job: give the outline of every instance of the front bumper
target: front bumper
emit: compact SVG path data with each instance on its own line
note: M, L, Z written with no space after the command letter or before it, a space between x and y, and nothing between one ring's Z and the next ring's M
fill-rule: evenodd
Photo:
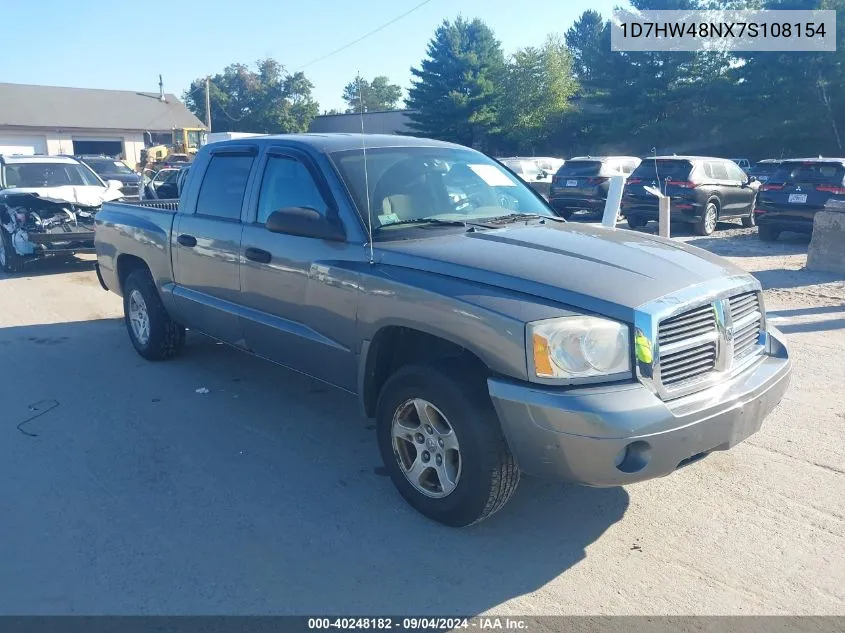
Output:
M763 421L782 399L791 379L791 363L782 334L770 326L768 352L749 369L732 379L691 395L665 402L640 383L629 383L563 391L496 378L488 379L489 391L511 449L521 469L528 474L595 486L616 486L664 476L712 451L727 450L759 430Z

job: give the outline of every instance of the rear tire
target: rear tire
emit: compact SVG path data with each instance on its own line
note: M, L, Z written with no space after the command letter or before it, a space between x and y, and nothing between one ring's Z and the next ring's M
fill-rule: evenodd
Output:
M440 364L407 366L400 369L389 378L380 391L376 412L376 423L378 442L383 461L393 483L406 502L428 518L451 527L465 527L484 520L503 507L517 488L520 472L502 433L496 413L484 388L484 381L467 378L473 374L458 367ZM437 421L431 426L442 430L432 434L424 419ZM440 434L443 429L451 429L451 434ZM419 415L421 407L426 415Z
M627 219L628 226L632 229L644 228L648 223L647 219L635 216L628 216Z
M185 328L171 319L163 305L150 272L145 269L139 269L129 274L123 286L124 319L130 339L138 353L147 360L156 361L173 358L181 352L185 341Z
M770 242L776 241L779 237L781 231L771 226L766 225L758 226L758 233L759 239L763 241Z
M11 236L5 228L0 227L0 267L4 272L11 273L20 272L23 268L25 259L16 252L12 243Z
M714 201L709 201L706 206L701 218L694 226L695 231L698 235L705 236L712 235L716 228L718 221L718 207Z

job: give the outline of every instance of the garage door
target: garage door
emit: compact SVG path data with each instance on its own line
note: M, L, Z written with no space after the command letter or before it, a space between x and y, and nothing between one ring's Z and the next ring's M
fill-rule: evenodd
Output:
M102 155L116 157L123 153L123 138L93 137L73 137L72 141L73 145L73 153L76 155Z
M44 136L30 135L13 135L0 133L0 153L5 154L23 154L30 155L47 153L46 140Z

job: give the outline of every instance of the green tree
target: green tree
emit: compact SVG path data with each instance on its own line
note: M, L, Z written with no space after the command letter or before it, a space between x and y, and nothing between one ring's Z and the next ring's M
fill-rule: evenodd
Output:
M414 112L410 115L412 128L420 134L467 145L484 148L498 131L497 91L504 73L504 57L500 44L489 27L479 19L467 20L459 16L454 22L444 21L437 29L427 48L427 58L422 61L420 68L411 68L413 78L406 105Z
M278 61L268 58L257 61L254 71L244 64L237 63L227 66L223 71L210 78L210 95L212 126L214 131L235 131L265 133L287 133L307 131L310 122L319 112L319 107L312 95L313 85L301 71L290 75ZM205 121L205 78L194 80L183 96L186 106L201 120Z
M402 95L402 88L395 84L391 84L389 78L385 76L377 76L370 82L358 75L355 79L347 84L344 88L342 99L348 104L347 113L362 113L362 105L364 112L395 110Z
M529 47L518 51L512 56L507 65L501 92L501 101L499 106L500 126L504 137L516 146L517 151L533 153L546 140L550 130L556 127L563 116L570 108L569 100L575 92L577 85L572 73L572 61L566 46L558 36L550 35L541 48Z

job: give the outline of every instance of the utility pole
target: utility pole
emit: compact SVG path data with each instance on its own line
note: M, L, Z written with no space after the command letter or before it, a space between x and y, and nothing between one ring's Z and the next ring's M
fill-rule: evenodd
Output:
M210 100L210 80L208 75L205 80L205 99L206 121L207 132L210 133L211 131L211 123Z

